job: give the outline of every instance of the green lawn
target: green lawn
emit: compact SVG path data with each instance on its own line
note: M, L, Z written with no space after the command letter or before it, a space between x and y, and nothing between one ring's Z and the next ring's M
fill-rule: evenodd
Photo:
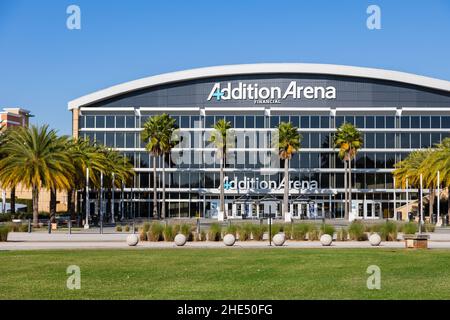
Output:
M412 299L450 299L450 251L439 250L417 251L377 249L236 249L209 249L113 250L0 252L0 299L211 299ZM81 290L70 291L66 287L66 268L70 265L78 265L81 269ZM368 290L366 286L367 277L366 270L369 265L378 265L381 269L381 290Z

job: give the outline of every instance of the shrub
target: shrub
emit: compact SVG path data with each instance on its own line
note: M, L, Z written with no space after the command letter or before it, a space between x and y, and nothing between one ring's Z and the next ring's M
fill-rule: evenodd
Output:
M21 224L19 227L19 232L28 232L28 225L26 224Z
M237 227L236 225L231 224L229 225L225 228L225 234L231 234L235 236L236 238L238 228Z
M259 225L253 225L252 228L252 236L253 240L258 241L262 241L263 239L264 234L267 230L267 226L262 224L257 224Z
M123 230L122 231L122 226L116 226L116 231L118 232L122 232Z
M164 226L163 235L164 241L168 242L173 241L174 241L175 236L173 226L169 224L168 224Z
M294 224L292 234L293 239L296 240L306 240L306 237L311 227L311 225L306 223L301 223L297 224Z
M146 233L150 230L151 224L147 222L143 224L142 229L143 232Z
M283 231L283 226L280 224L272 224L271 229L271 238L275 235Z
M240 226L237 231L238 236L240 241L246 241L250 240L252 231L252 226L250 223L246 223L246 224Z
M287 224L283 227L286 240L291 240L292 238L293 231L294 225L292 224Z
M431 223L427 222L425 222L422 226L422 231L425 232L434 232L435 230L435 225Z
M218 223L212 223L210 227L208 233L208 240L211 241L220 241L222 228Z
M320 229L321 233L321 235L326 234L330 235L333 238L335 231L335 230L334 226L326 224L322 224Z
M153 223L152 223L149 230L147 234L147 239L150 241L160 241L163 239L163 235L164 227L163 225L157 222Z
M400 229L404 234L415 234L418 230L418 225L414 222L408 222L404 224Z
M364 224L358 221L353 221L350 225L348 229L348 232L351 240L363 241L367 240L367 236L365 232L365 228Z
M347 241L348 239L348 232L346 228L342 228L337 231L337 240L340 241Z
M0 226L0 242L6 242L7 240L8 234L10 231L9 227L7 226Z
M186 236L187 241L191 241L193 240L192 225L188 224L181 224L180 228L179 226L179 232L177 233L180 233ZM175 234L177 234L176 232Z
M393 222L389 221L385 222L387 223L381 224L379 231L380 236L383 241L396 241L397 239L397 225Z
M319 240L319 232L318 228L314 225L310 225L310 227L308 233L308 240L310 241L314 241Z
M207 235L205 231L203 230L201 230L199 236L198 241L206 241Z

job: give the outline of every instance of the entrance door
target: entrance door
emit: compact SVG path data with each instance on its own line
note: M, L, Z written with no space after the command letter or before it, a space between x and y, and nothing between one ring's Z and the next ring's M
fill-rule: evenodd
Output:
M367 219L379 219L381 215L381 203L377 202L370 201L366 201L365 203L365 207L364 218Z

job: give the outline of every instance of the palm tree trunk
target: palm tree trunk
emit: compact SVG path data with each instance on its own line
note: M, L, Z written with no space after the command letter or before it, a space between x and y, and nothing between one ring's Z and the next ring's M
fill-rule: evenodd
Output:
M53 224L55 222L56 214L56 201L57 203L56 190L52 188L51 187L50 194L50 220Z
M157 200L157 186L156 179L157 181L156 162L156 156L154 156L153 159L153 200L153 217L154 219L158 219Z
M15 214L16 212L15 206L16 202L15 197L16 199L16 188L14 187L11 188L10 197L10 212L11 214Z
M162 206L161 213L162 219L165 219L166 217L166 196L165 191L166 193L165 182L165 154L163 154L162 157L162 164L163 172L162 170L163 175L162 180Z
M225 220L226 215L225 213L224 194L224 154L223 151L220 160L220 210L222 213Z
M348 181L349 179L348 186L348 202L349 212L350 212L352 208L351 203L352 205L352 180L351 161L351 157L348 162Z
M429 212L430 222L432 222L433 213L434 209L435 193L435 189L433 188L431 189L430 187L429 202Z
M284 168L284 189L283 208L283 214L282 218L285 219L286 215L289 211L289 205L288 201L289 197L289 159L285 159Z
M347 169L347 165L348 165L346 160L344 160L344 185L345 195L344 210L345 212L344 219L347 220L349 219L348 206L348 201L347 186L348 182L347 173L348 175Z
M33 215L33 225L34 227L38 227L39 223L39 210L38 206L39 198L39 192L37 186L33 186L32 189L32 197Z

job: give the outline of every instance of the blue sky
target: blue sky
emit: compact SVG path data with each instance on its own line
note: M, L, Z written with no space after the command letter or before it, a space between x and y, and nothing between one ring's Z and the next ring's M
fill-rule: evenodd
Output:
M214 1L74 0L70 1L60 0L0 0L0 107L18 106L31 110L35 116L33 123L47 124L65 134L71 133L71 115L67 108L67 102L82 95L119 83L161 73L198 67L226 64L268 62L306 62L354 65L398 70L450 80L450 0L406 1L321 0L309 1L262 1L250 0ZM66 25L66 7L76 3L81 9L82 30L67 30ZM366 26L366 9L371 3L381 7L382 30L369 30Z

